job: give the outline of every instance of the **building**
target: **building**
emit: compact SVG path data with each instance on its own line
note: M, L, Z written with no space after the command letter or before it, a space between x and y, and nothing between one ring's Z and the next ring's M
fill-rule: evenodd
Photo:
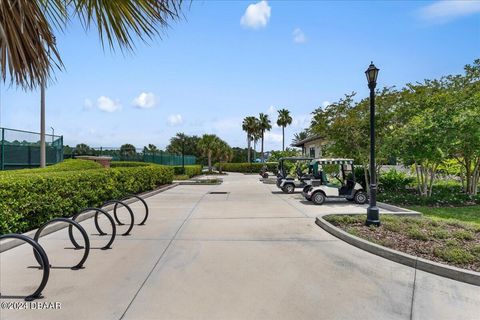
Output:
M302 148L302 155L309 157L315 158L319 158L322 157L323 149L323 148L326 144L326 142L324 138L318 135L314 135L295 143L292 143L292 146L295 147Z

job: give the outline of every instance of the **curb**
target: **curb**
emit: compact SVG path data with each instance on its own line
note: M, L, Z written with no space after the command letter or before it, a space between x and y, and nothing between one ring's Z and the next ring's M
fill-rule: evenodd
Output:
M315 223L321 228L338 238L354 246L371 253L401 264L443 277L470 284L480 286L480 273L451 266L446 265L410 255L388 248L379 245L352 235L334 226L321 217L317 217Z
M174 183L169 185L158 188L153 190L138 194L136 194L144 199L155 195L178 186L178 183ZM24 242L17 239L10 239L12 240L3 241L0 246L0 253L7 251L20 245L24 244ZM42 237L68 227L67 225L58 223L46 227L42 232L41 237ZM88 219L93 217L95 214L94 211L80 215L76 221L80 223L81 222ZM33 239L35 234L38 229L35 229L22 234ZM132 198L125 201L126 204L130 204L141 200L134 198ZM112 204L105 207L104 210L108 212L112 210L115 204Z

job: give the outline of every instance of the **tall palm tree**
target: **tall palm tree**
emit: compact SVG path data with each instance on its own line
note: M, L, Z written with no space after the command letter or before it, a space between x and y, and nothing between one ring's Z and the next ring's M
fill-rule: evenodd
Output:
M204 134L200 140L199 143L199 147L203 154L203 156L207 157L208 161L208 171L212 173L212 159L216 152L220 142L220 140L216 135L212 134Z
M304 130L300 132L294 134L294 140L293 138L292 143L297 143L307 138L308 138L309 134L307 129Z
M285 136L284 131L285 127L291 124L293 119L290 115L290 111L286 109L279 109L278 112L277 125L281 127L282 127L282 151L286 150L285 149Z
M262 138L261 147L261 161L263 164L264 160L264 135L265 131L269 131L272 128L270 119L269 118L267 114L261 113L260 113L258 118L259 122L258 122L260 133L261 131L261 140Z
M252 134L253 144L253 157L256 161L257 157L257 149L256 149L258 141L261 139L262 135L262 134L259 123L259 119L255 117L254 119L255 121Z
M253 139L253 135L256 128L256 118L253 116L249 116L244 118L242 125L242 129L247 133L247 162L250 163L251 161L251 143Z

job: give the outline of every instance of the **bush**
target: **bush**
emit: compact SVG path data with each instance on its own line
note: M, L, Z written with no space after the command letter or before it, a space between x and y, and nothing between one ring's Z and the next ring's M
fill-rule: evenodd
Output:
M36 228L45 222L56 217L68 217L86 207L100 205L107 200L120 198L129 193L138 193L153 189L160 185L170 183L173 179L173 168L154 164L135 166L129 164L125 167L116 167L109 169L100 168L88 170L52 171L53 166L45 169L36 170L30 173L0 175L0 234L15 232L20 233ZM65 163L74 167L80 166L79 162L74 164Z
M129 161L113 161L111 162L111 166L112 168L125 167L141 167L148 166L151 164L147 162Z
M184 174L188 176L190 178L194 176L201 175L202 173L202 165L185 165L185 172L183 172L183 167L181 166L175 166L174 169L174 174L176 175L180 175Z
M264 165L266 165L268 171L273 172L277 170L278 163L274 162L267 162L265 163L216 163L214 167L218 168L221 166L222 170L228 172L251 173L259 173L262 169Z
M381 190L388 192L395 191L402 191L406 189L406 188L414 183L415 179L406 175L405 173L396 171L397 170L393 169L387 172L380 175L379 180Z
M9 175L30 174L50 172L73 171L80 170L99 169L103 167L100 164L93 161L88 160L74 159L68 159L64 161L44 168L26 169L11 170L1 171L0 175Z

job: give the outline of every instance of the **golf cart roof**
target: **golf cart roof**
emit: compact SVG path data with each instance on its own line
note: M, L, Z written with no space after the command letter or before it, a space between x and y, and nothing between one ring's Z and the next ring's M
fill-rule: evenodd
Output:
M312 161L312 165L313 163L324 164L353 164L355 160L351 159L341 158L321 158L319 159L313 159Z
M310 157L283 157L278 160L280 161L290 160L299 161L306 160L311 161L314 159Z

